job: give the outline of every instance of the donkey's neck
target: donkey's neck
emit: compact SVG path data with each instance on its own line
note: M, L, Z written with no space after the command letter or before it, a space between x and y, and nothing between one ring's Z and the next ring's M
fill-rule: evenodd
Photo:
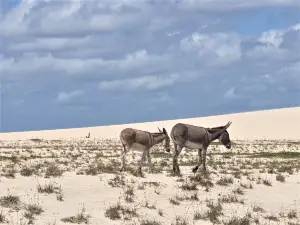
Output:
M153 144L155 145L161 142L165 139L165 135L162 133L152 133L153 141L154 143Z
M219 138L220 136L223 132L224 127L214 127L216 128L211 128L207 129L210 134L210 140L211 142Z

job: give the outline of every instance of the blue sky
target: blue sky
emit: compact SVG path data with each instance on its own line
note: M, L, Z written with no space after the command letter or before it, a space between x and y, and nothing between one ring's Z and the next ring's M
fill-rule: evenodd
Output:
M91 0L87 1L75 0L3 0L0 5L0 58L1 98L1 132L67 128L160 120L202 116L285 107L300 106L300 0L197 0Z

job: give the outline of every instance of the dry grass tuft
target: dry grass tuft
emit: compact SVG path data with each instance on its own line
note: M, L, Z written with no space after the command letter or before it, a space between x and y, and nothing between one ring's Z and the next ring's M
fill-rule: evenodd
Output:
M66 223L70 223L83 224L81 223L88 224L89 222L89 218L90 220L91 216L90 214L86 214L85 212L85 208L84 207L74 216L66 217L61 219L61 221Z

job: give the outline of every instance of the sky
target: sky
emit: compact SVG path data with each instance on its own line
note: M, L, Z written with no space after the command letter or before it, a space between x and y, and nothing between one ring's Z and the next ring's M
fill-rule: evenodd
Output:
M277 108L300 106L300 0L94 0L0 0L0 82L1 132L70 128L196 117Z

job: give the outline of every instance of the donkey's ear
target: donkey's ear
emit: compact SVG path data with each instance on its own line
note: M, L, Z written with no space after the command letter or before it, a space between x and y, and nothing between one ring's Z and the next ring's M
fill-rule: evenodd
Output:
M163 133L166 134L167 134L167 132L165 128L163 128Z
M161 134L162 132L158 126L158 129Z
M225 126L224 128L226 129L229 128L232 123L230 120Z

